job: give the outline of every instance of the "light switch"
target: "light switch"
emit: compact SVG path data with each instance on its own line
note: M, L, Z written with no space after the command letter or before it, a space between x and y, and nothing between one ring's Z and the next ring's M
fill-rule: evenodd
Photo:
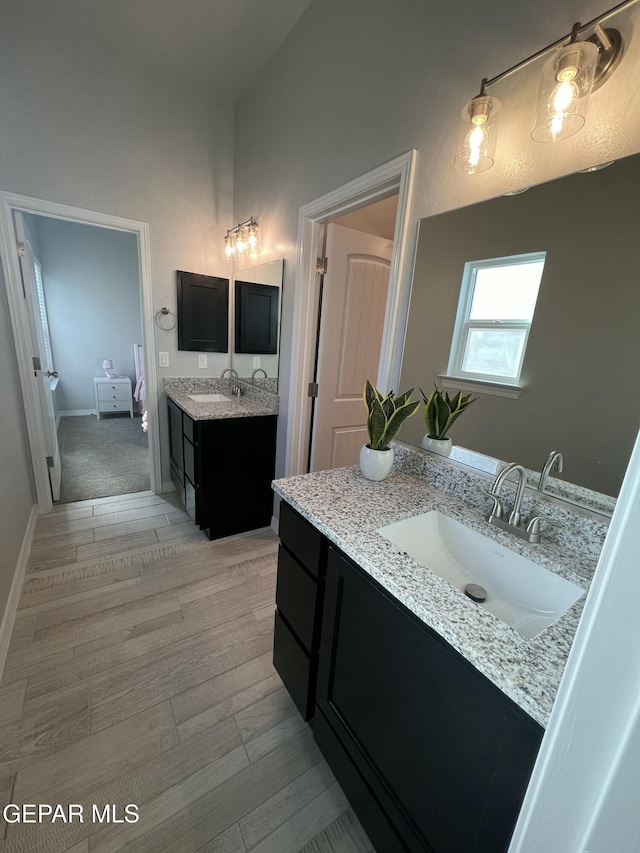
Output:
M261 360L259 356L254 356L253 359L253 369L256 369L261 367Z
M207 368L207 355L205 354L199 354L198 357L198 368Z
M169 352L158 352L158 359L159 367L169 367Z

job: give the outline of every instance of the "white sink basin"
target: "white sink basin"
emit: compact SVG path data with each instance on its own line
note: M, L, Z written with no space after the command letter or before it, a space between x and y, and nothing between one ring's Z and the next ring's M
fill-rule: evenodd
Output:
M195 402L208 403L227 402L231 401L229 397L220 393L210 393L208 394L190 394L188 395L191 400Z
M479 584L487 591L486 601L477 605L485 608L524 637L532 638L552 624L585 593L582 588L436 510L377 529L379 534L393 543L423 565L463 592L467 584Z

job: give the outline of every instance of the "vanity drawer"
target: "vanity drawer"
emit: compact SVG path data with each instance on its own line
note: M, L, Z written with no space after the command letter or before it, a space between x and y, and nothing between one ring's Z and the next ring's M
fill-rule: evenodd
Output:
M276 611L275 618L273 663L297 708L300 712L304 720L308 720L313 714L315 702L315 671L312 675L312 666L311 661L293 634Z
M307 651L311 654L316 623L318 588L316 582L284 548L280 546L278 558L278 566L276 596L276 605Z
M320 573L323 539L319 531L297 513L290 505L283 501L280 506L279 535L283 544L314 577L318 577Z
M195 423L190 417L183 413L183 433L186 438L193 444L194 443Z
M193 444L185 437L183 448L184 458L184 470L186 475L193 484L197 484L197 480L195 476L195 450Z

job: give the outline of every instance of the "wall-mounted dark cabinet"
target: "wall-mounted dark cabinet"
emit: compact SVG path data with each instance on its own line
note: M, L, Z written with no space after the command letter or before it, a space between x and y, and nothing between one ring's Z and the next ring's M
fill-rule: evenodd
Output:
M178 350L228 353L228 329L229 279L181 271L177 271L177 298Z
M235 353L270 354L277 354L278 340L279 297L280 287L243 281L235 280Z
M544 730L437 634L414 615L283 502L284 526L278 572L278 600L273 662L305 717L311 718L315 738L377 850L393 853L506 853ZM309 564L318 565L322 582L314 599L308 569ZM320 630L317 613L323 613Z
M273 498L271 487L275 464L276 416L245 417L210 420L193 420L169 398L168 403L169 411L171 478L187 511L197 525L206 532L211 540L270 525L272 516Z

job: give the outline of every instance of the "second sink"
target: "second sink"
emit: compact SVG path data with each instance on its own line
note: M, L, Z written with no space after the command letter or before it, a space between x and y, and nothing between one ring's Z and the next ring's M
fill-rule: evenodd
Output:
M479 584L487 590L487 599L480 605L526 638L532 638L552 624L585 593L582 588L436 510L397 522L376 530L379 534L396 545L417 561L463 592L467 584Z
M226 395L219 393L204 393L202 394L190 394L188 395L191 400L195 402L207 403L222 402L231 402L231 399Z

